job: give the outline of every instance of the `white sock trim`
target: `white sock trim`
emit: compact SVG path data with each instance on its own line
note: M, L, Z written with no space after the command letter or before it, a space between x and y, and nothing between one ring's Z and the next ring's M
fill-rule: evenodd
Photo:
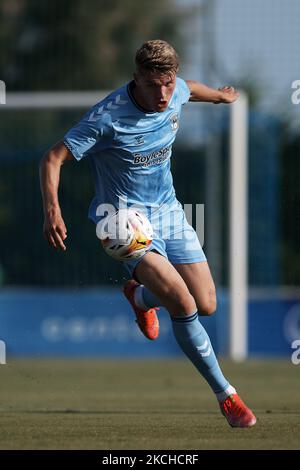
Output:
M236 390L233 386L229 385L225 391L218 393L216 393L216 397L219 402L223 401L229 396L233 394L236 394Z

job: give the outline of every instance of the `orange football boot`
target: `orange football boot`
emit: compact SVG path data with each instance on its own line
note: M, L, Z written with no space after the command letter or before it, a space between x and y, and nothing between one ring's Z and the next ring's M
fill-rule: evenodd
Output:
M156 312L159 308L157 307L151 308L147 311L140 308L136 305L134 298L134 292L135 288L139 285L135 280L131 279L126 282L123 288L123 292L127 299L130 303L135 313L136 317L136 321L140 329L145 336L150 340L154 340L158 337L159 333L159 323Z
M245 404L237 394L232 394L223 401L219 403L222 414L224 415L228 422L231 427L236 427L245 428L254 426L256 422L256 418L252 412Z

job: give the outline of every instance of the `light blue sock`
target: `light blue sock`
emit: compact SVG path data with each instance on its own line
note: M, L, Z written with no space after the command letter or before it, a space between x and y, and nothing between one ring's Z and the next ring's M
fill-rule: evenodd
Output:
M198 311L194 314L183 317L171 317L174 334L179 345L183 351L192 362L200 373L206 380L214 392L214 393L219 394L228 389L229 384L223 375L214 352L211 345L210 339L198 318Z
M139 285L135 290L135 300L138 306L143 309L148 310L153 307L158 307L162 305L161 301L149 290L143 285Z

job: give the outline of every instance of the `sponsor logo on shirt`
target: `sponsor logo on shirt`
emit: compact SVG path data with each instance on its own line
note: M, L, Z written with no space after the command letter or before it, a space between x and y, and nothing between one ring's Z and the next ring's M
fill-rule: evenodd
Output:
M138 153L136 153L132 156L134 157L133 163L137 165L141 165L144 167L151 166L149 165L159 164L166 160L170 157L171 153L171 145L160 150L147 155L142 155Z

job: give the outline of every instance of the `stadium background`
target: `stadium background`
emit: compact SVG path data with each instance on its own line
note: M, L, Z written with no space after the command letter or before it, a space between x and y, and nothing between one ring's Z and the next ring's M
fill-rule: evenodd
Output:
M67 253L57 253L49 248L42 236L43 215L38 180L38 163L43 153L77 121L88 106L51 106L51 96L47 106L21 108L21 102L25 92L66 92L110 90L129 80L133 69L133 53L145 39L157 37L170 41L178 50L182 59L181 76L202 81L211 86L233 85L246 91L250 102L249 123L249 322L248 326L249 358L283 358L293 381L299 372L291 362L291 341L300 338L300 257L298 248L300 195L299 188L299 108L291 102L291 83L297 79L295 65L300 32L292 27L299 11L299 2L264 1L262 6L256 1L139 0L108 1L104 0L70 1L0 0L0 79L6 83L7 93L6 105L0 105L1 135L0 160L0 338L6 345L7 363L0 372L13 361L24 358L46 359L53 358L142 358L180 358L181 354L172 337L170 325L166 312L161 311L161 336L155 344L146 341L136 328L131 311L120 291L126 277L120 265L107 257L99 247L93 223L87 220L87 208L94 191L87 163L67 164L61 172L60 202L68 230ZM184 204L205 204L205 249L217 287L219 304L218 314L204 323L220 356L228 356L228 166L229 112L226 106L198 105L190 103L184 111L179 134L173 153L172 168L177 197ZM283 49L277 48L277 35L282 37ZM16 105L10 107L10 96Z

